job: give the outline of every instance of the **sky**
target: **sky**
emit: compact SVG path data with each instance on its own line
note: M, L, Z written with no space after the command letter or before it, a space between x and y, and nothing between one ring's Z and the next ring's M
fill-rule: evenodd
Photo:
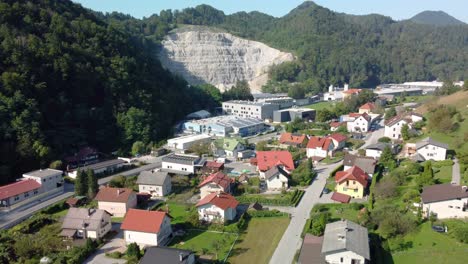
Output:
M304 0L168 0L72 0L75 2L80 3L85 7L92 9L96 11L107 12L117 11L122 13L129 14L137 18L148 17L153 14L165 9L182 9L188 7L192 7L202 4L207 4L212 6L229 14L241 11L259 11L276 17L280 17L285 15L294 8L301 4ZM426 10L443 11L468 24L468 0L363 0L314 0L317 4L338 12L359 15L374 13L389 16L396 20L408 19L418 13Z

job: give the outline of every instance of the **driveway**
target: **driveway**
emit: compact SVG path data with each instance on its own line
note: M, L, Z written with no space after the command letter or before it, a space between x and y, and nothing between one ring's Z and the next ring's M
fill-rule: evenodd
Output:
M460 172L460 168L459 164L458 159L454 159L454 163L452 169L452 183L454 183L458 185L460 185L461 179Z
M291 210L291 221L279 243L270 261L270 264L287 264L292 263L296 251L300 249L302 243L301 234L307 219L308 219L311 210L319 201L319 197L323 189L326 184L326 180L330 172L336 167L336 163L331 165L319 166L315 167L319 175L307 189L299 205Z
M128 262L123 259L116 259L110 258L105 256L105 253L116 251L125 252L126 248L125 242L123 238L123 232L120 228L120 223L113 223L112 226L112 230L119 230L119 233L107 243L97 250L93 255L83 262L85 264L122 264Z

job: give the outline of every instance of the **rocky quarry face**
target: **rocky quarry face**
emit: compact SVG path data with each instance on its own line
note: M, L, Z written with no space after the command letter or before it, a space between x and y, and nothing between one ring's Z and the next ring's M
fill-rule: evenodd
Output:
M235 85L237 81L246 80L249 82L252 92L259 92L261 88L268 80L268 76L267 72L270 66L295 59L292 54L279 51L262 43L239 38L228 33L219 32L209 29L201 27L189 27L175 30L168 35L162 43L162 49L160 53L160 59L164 67L174 73L182 76L191 84L196 84L209 83L215 86L222 91L226 90Z

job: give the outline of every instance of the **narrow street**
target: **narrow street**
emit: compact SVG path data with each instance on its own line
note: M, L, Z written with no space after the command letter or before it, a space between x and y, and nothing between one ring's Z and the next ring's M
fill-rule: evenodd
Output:
M453 159L454 163L452 169L452 180L451 182L456 184L459 185L460 185L461 179L460 172L460 168L459 164L458 159L455 158L454 161Z

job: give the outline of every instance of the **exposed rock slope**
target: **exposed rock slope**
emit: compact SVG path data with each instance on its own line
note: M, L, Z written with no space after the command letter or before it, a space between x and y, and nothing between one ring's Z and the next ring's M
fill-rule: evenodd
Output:
M230 34L203 27L190 26L185 28L178 29L170 33L162 43L163 46L160 55L161 61L166 68L173 72L182 76L191 84L209 83L217 87L223 91L233 86L238 80L247 80L253 92L259 91L262 85L266 83L267 79L267 71L270 66L295 59L292 54L279 51L262 43L248 40L237 37Z

